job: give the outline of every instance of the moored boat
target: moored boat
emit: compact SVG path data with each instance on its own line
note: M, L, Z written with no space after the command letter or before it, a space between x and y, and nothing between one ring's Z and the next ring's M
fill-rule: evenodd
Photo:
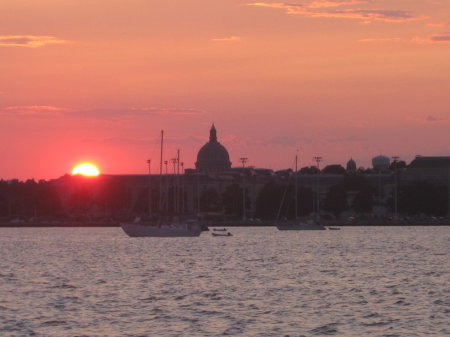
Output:
M170 219L147 220L137 219L136 221L128 223L122 223L121 226L125 233L131 237L195 237L200 235L202 231L202 227L196 220L184 220L177 218Z
M169 187L163 188L161 179L159 189L160 199L159 210L158 214L153 215L151 211L151 204L150 199L151 193L149 192L149 205L148 212L148 219L136 218L134 222L130 222L120 223L121 227L126 234L131 237L194 237L199 236L205 227L196 219L184 217L180 216L181 194L179 190L180 185L174 182L174 199L176 200L174 208L174 215L169 215L167 204L165 210L162 206L162 200L168 200L167 192ZM165 131L161 131L161 147L160 176L162 175L163 141ZM148 190L151 191L150 186L150 160L148 160L149 168ZM176 160L179 162L179 152Z
M226 237L233 236L230 232L217 233L213 232L212 234L211 232L212 236L222 236Z

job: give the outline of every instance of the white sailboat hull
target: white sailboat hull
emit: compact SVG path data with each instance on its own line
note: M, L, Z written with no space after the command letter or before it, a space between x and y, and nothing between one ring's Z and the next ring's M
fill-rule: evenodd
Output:
M200 235L202 231L201 225L197 224L189 224L185 223L175 224L177 223L158 225L154 224L140 223L122 223L121 227L126 234L131 237L196 237Z

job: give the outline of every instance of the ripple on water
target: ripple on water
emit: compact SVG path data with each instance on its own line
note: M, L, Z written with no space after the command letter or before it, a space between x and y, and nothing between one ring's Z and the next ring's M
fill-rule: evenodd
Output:
M314 334L315 335L334 335L338 333L337 325L338 327L339 323L328 323L330 324L323 325L316 328L310 330L310 332Z
M261 336L385 336L443 336L448 334L448 319L450 303L450 292L446 280L450 267L449 228L367 228L342 229L337 235L332 231L321 233L287 233L268 228L233 228L233 240L218 240L207 235L194 239L129 239L117 228L39 229L0 229L0 330L5 337L28 336L68 337L79 336Z

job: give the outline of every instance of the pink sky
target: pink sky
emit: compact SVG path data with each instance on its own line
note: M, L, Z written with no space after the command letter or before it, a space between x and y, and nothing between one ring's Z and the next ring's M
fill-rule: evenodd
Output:
M249 165L277 169L292 167L294 155L299 154L301 166L312 165L312 156L323 156L323 164L344 164L352 156L360 166L369 167L371 158L377 155L398 156L409 162L417 155L450 155L450 3L446 0L408 0L396 1L374 0L273 1L207 0L178 1L44 0L3 0L0 19L0 179L52 179L69 172L76 163L86 159L97 164L105 174L147 173L146 159L152 158L152 170L158 171L158 133L164 128L167 138L166 160L172 158L179 147L186 168L194 167L197 151L207 141L211 122L216 125L220 142L227 147L234 166L240 157L249 157Z

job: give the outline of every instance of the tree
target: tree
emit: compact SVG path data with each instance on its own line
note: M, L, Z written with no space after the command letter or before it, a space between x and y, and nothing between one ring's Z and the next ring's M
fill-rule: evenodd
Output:
M327 174L346 174L346 172L345 168L340 165L336 164L332 165L327 165L322 171L322 173Z
M327 193L324 204L324 209L327 211L332 213L337 216L344 211L348 209L347 196L347 192L344 185L338 184L339 185L332 186Z

